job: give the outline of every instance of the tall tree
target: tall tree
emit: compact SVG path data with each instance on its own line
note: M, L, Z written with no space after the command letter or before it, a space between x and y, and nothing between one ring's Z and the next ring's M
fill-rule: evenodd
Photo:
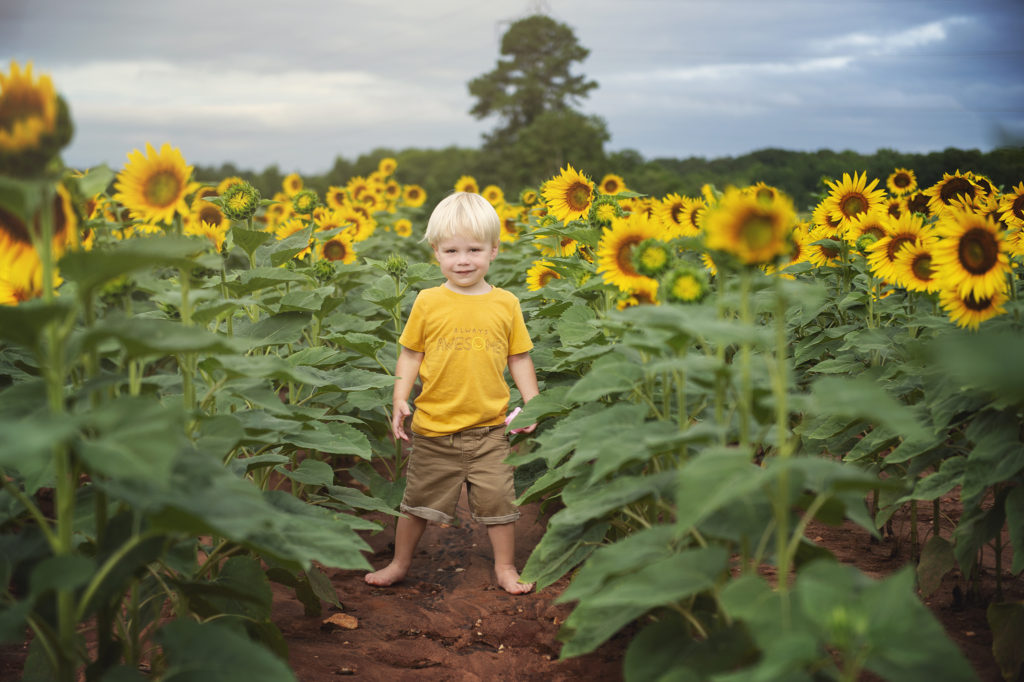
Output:
M470 113L479 119L495 116L501 121L495 130L485 136L484 150L488 156L486 165L496 169L510 167L504 161L524 162L522 153L515 154L516 148L524 145L535 149L545 147L553 134L563 141L550 156L527 154L533 161L526 167L518 166L516 175L501 178L511 182L522 182L524 175L537 182L560 163L580 163L576 159L603 158L603 144L609 136L601 118L581 114L575 108L598 84L584 76L572 74L573 66L587 57L590 51L579 44L571 28L544 15L534 15L512 23L502 37L499 61L494 69L473 79L468 85L469 92L477 100ZM575 128L568 140L559 133L569 127Z

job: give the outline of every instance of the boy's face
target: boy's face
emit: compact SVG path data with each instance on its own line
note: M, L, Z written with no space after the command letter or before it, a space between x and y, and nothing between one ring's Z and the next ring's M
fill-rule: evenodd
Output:
M449 287L456 292L468 294L479 294L488 292L491 286L484 281L490 265L498 251L498 246L472 238L458 235L444 240L434 246L434 252Z

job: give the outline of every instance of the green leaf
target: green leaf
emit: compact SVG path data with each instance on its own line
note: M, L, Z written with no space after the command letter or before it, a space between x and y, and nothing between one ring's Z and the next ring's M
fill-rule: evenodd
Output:
M330 377L321 371L307 367L293 367L288 363L280 358L273 356L220 355L205 359L202 364L203 368L210 370L217 368L223 369L230 376L236 377L271 378L284 382L292 382L314 386L321 386L331 382Z
M607 483L596 490L589 489L571 496L568 490L562 494L567 507L554 514L549 521L549 525L568 526L580 525L599 518L623 506L649 495L665 496L671 489L677 475L674 469L646 476L621 476Z
M184 416L179 409L170 408L157 399L139 396L116 399L98 406L88 415L89 436L82 441L79 448L81 456L93 471L107 476L126 479L162 481L171 474L179 450L185 446L184 429Z
M277 471L289 478L305 485L322 486L334 485L334 471L328 463L321 461L307 458L302 461L296 469L290 470L284 467L278 467Z
M367 438L364 434L348 424L309 422L303 429L296 432L282 435L283 441L297 446L311 449L326 453L342 455L355 455L367 460L372 457L372 449Z
M669 556L674 553L673 545L678 533L674 527L666 525L657 525L629 535L611 544L598 547L577 572L568 588L556 600L562 602L589 599L603 590L606 583L614 577L635 572L649 563Z
M1017 472L1024 468L1024 447L1019 438L1021 426L1016 409L1007 411L975 422L968 431L968 437L975 440L975 444L969 454L963 480L962 498L968 499L982 493L986 488L1012 479Z
M44 329L50 324L67 317L73 310L72 301L58 299L48 305L40 299L34 299L15 306L0 305L0 340L12 342L30 349L37 353L42 351L40 345Z
M930 537L922 549L917 568L917 576L919 588L923 597L928 597L938 589L944 576L951 570L956 567L956 560L952 545L944 538L938 535Z
M190 352L225 353L237 353L243 349L242 344L232 338L216 334L195 326L190 327L171 320L151 319L138 317L132 318L107 317L99 321L86 333L83 341L86 347L96 348L108 340L115 340L121 344L129 358L138 358Z
M575 304L563 313L557 322L556 327L561 343L566 346L579 345L591 339L600 332L592 323L596 318L596 314L590 306L581 304Z
M241 247L251 259L256 249L274 237L270 232L247 229L236 223L231 226L231 233L234 243Z
M329 485L326 490L326 494L329 499L343 504L354 509L380 512L394 516L402 516L393 506L378 498L369 496L354 488Z
M295 311L314 313L318 312L322 309L324 301L334 293L334 287L324 287L314 290L310 290L298 289L290 291L280 298L280 312Z
M260 563L251 557L237 556L230 558L222 565L214 578L208 582L197 582L179 583L179 587L187 596L190 607L203 618L210 618L228 614L240 616L253 621L261 621L269 619L271 610L272 592L267 577Z
M840 417L851 421L863 419L878 426L885 426L893 432L908 438L923 440L929 437L929 433L919 422L913 410L895 399L876 382L864 375L850 378L826 377L816 380L812 387L812 397L807 406L813 413L833 418Z
M337 608L341 607L337 594L330 580L320 568L313 564L305 572L306 577L313 592L320 599Z
M243 339L249 343L251 348L259 348L274 345L294 344L302 339L303 332L311 320L311 314L303 311L288 311L276 314L270 317L264 318L253 324L239 323L235 325L234 333L236 338Z
M83 586L89 582L96 570L95 562L90 558L79 555L65 555L46 558L34 567L29 578L30 592L33 597L37 597L51 590L73 590Z
M277 286L294 282L306 284L310 281L306 276L295 271L279 268L262 267L240 272L239 279L226 285L235 297L262 289Z
M1020 646L1024 639L1024 602L992 603L987 607L987 620L993 635L992 649L994 657L999 665L1004 680L1017 679L1024 664L1024 647Z
M190 620L176 620L164 625L156 637L163 650L168 667L161 679L166 682L294 682L295 678L285 661L277 657L261 645L251 640L242 632L214 623L200 623Z
M599 592L582 598L565 622L560 638L568 637L561 653L562 658L581 655L592 651L632 620L653 608L672 603L713 586L717 578L725 569L729 551L723 546L714 545L703 548L683 552L652 561L632 571L607 580ZM570 598L567 591L558 601Z
M606 534L609 525L606 521L598 523L574 526L561 526L549 527L531 553L521 575L523 582L535 582L538 591L554 583L593 553Z
M138 270L161 266L166 267L192 268L195 264L193 258L208 248L209 242L204 239L171 235L165 235L139 239L120 240L105 246L101 249L69 251L58 261L62 277L77 283L83 296L89 296L95 290L109 281Z
M290 235L283 239L269 242L256 250L255 257L258 262L264 262L267 257L273 267L281 266L289 261L297 254L310 246L312 238L312 225Z
M735 625L712 631L706 640L693 639L688 641L680 635L691 626L680 614L670 611L648 625L630 640L623 664L625 680L671 680L675 682L695 682L715 678L716 673L725 673L736 669L741 662L753 659L757 653L753 643L745 628Z
M753 463L749 452L736 449L708 448L679 468L676 493L677 517L676 523L681 532L686 532L692 527L696 526L719 509L749 496L764 483L765 471Z
M596 400L612 394L631 391L644 378L644 371L643 367L620 356L612 354L604 356L595 361L591 368L569 391L565 398L579 403L583 403Z
M354 332L330 336L330 340L338 345L370 358L376 358L378 352L387 345L387 341L377 336L361 333Z

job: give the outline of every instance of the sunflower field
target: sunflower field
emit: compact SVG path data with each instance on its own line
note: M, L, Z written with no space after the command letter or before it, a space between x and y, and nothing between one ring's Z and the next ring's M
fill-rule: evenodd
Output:
M921 601L944 574L958 570L966 590L976 589L984 557L995 557L996 590L988 611L995 658L1008 680L1020 673L1024 604L1002 593L1024 570L1024 343L1024 182L1005 188L968 169L951 169L927 188L905 167L877 179L855 169L823 184L816 206L799 207L773 186L704 187L699 196L648 196L613 173L597 181L570 165L538 187L513 191L460 176L452 188L486 196L502 219L502 247L488 280L519 295L531 334L541 390L510 427L540 422L536 434L514 438L519 503L541 503L548 523L522 574L541 589L571 575L562 599L575 605L561 632L563 658L591 652L629 624L637 624L625 660L625 679L856 680L865 671L894 680L975 679L974 672ZM178 149L169 144L130 152L123 168L70 169L58 159L72 132L68 109L48 78L14 64L0 78L0 565L5 589L0 608L0 642L31 641L25 673L34 679L173 680L199 668L221 680L290 679L284 639L270 618L271 582L290 587L312 615L338 600L323 569L369 570L363 533L382 530L375 518L397 516L406 452L390 439L390 399L398 336L417 291L442 280L421 237L431 205L421 185L402 183L395 159L382 158L376 171L318 194L295 173L269 198L239 177L201 185ZM933 519L932 532L910 537L916 565L874 581L804 536L810 522L852 522L879 536L897 512ZM963 510L951 526L941 504L953 494Z

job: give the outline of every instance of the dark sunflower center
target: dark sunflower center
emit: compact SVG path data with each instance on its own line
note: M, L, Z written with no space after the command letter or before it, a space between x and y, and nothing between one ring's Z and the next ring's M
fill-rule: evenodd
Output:
M619 187L618 183L614 180L608 180L605 184L605 194L617 194Z
M411 199L418 199L420 195L420 194L419 190L415 189L410 189L408 192L408 197Z
M757 201L764 203L770 203L774 198L774 193L770 189L762 187L758 189L755 196Z
M628 275L637 275L632 263L632 248L643 239L637 237L632 237L621 244L616 255L616 261L620 271Z
M771 221L766 217L759 215L755 215L743 223L740 229L740 238L750 250L759 250L764 248L771 243L773 236L773 226Z
M908 200L908 210L912 213L920 213L928 216L930 213L928 205L928 197L922 193L918 193Z
M870 226L863 230L862 234L874 237L876 239L880 239L884 237L885 233L883 229L877 226Z
M177 175L173 171L165 170L153 174L145 184L143 193L148 203L153 206L164 207L172 205L179 197L182 185Z
M215 225L219 225L223 218L221 211L214 204L208 204L200 210L199 215L200 220Z
M34 89L24 89L14 92L0 99L0 129L12 132L18 123L27 119L42 116L45 109L45 103L41 92Z
M703 211L703 207L699 206L690 211L688 218L691 225L694 229L699 229L699 223L701 212Z
M545 270L540 273L538 280L538 283L543 287L549 282L554 279L560 279L560 275L555 272L551 270Z
M583 211L587 209L589 205L591 197L591 191L589 186L581 182L575 182L569 187L565 193L565 200L569 207L573 211Z
M908 174L904 173L899 173L894 176L893 180L893 184L897 187L902 189L907 187L911 185L911 180Z
M891 202L888 207L888 214L895 218L899 218L902 212L901 211L900 204L897 202Z
M861 194L851 194L843 198L840 204L841 211L845 216L850 217L855 216L867 210L867 201Z
M676 224L680 224L683 219L683 206L677 203L672 205L670 212L671 217L672 221Z
M1017 196L1011 205L1010 212L1017 218L1024 221L1024 192L1021 195Z
M998 245L993 235L986 230L979 228L971 228L960 239L958 247L959 260L964 269L974 275L984 274L993 268L998 259Z
M894 261L896 256L901 249L913 242L915 238L909 235L895 235L890 241L887 247L887 257L890 262Z
M940 194L940 198L943 203L948 205L956 197L962 195L972 198L975 196L975 185L965 178L957 177L950 180L941 187Z
M20 218L0 207L0 232L6 233L13 241L26 244L31 243L31 238L26 225Z
M932 258L929 254L918 254L913 260L911 264L911 270L916 279L923 282L928 282L932 280L933 271L931 266Z
M966 297L963 298L963 303L966 308L976 312L982 312L988 310L991 305L992 299L989 297L977 298L970 292Z
M342 242L335 240L330 240L324 246L324 257L332 261L343 260L347 253L346 245Z

